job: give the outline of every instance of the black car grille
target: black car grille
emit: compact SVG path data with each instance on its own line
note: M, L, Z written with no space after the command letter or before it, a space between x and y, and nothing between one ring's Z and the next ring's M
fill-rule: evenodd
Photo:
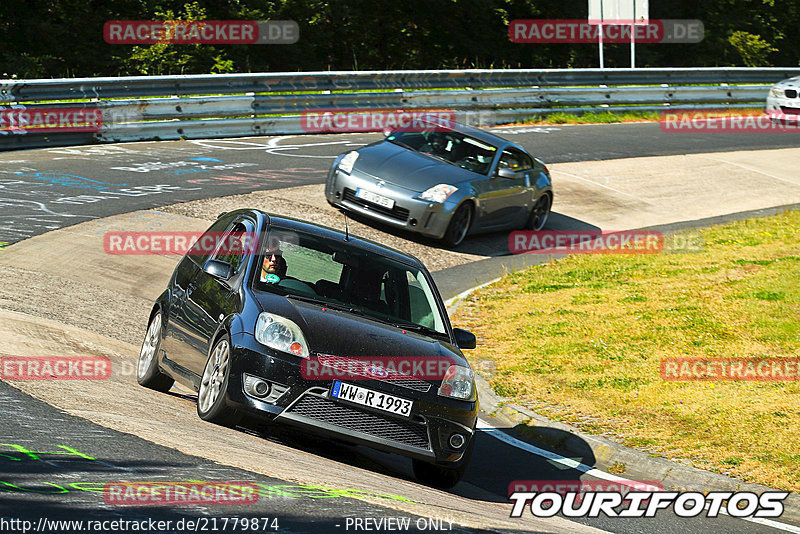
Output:
M349 378L353 380L361 380L362 378L366 380L379 380L393 384L397 386L421 392L428 392L431 388L431 384L422 380L411 377L408 375L398 373L390 374L384 377L375 376L364 372L358 373L357 369L365 367L366 360L353 359L339 356L320 354L317 358L321 365L336 369L338 363L341 369L348 369ZM352 367L347 364L351 362L354 363Z
M398 220L405 222L408 218L410 213L408 209L402 208L396 205L391 209L375 204L367 202L355 196L355 191L348 188L344 188L343 195L343 200L356 204Z
M785 96L788 98L797 98L798 92L797 94L797 90L793 89L786 89L785 92Z
M800 108L791 108L783 106L781 106L782 113L785 115L800 115Z
M339 427L346 430L364 433L379 438L422 449L429 450L429 442L426 424L394 419L370 412L362 411L343 404L340 404L319 396L311 394L306 394L287 410L291 413Z

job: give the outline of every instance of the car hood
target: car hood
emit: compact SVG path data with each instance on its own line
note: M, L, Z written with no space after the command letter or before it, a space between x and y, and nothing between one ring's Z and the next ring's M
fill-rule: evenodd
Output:
M422 192L440 183L455 184L477 177L475 173L386 141L358 149L359 156L354 166L355 170L398 186L417 192Z
M448 342L428 337L409 331L404 334L400 329L350 313L316 305L268 293L261 293L258 297L261 308L294 321L302 330L312 353L334 356L357 358L445 358L458 365L470 367L458 348Z
M800 76L784 80L775 84L775 87L800 87Z

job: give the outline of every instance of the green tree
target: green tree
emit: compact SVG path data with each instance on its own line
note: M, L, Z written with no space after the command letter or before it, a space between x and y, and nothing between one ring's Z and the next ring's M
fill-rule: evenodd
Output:
M736 31L728 38L728 42L736 49L741 56L745 66L754 67L769 66L768 58L769 54L778 50L765 41L758 35L754 35L744 31Z

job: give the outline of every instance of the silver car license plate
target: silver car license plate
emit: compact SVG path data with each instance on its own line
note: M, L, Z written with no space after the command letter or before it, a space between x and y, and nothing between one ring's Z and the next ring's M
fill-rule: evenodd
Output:
M394 207L395 201L391 199L370 191L359 188L356 191L355 196L362 199L375 204L379 205L388 209L392 209Z
M375 391L339 381L334 381L333 386L330 393L333 398L366 406L398 415L409 417L413 405L413 401L405 399L384 393Z

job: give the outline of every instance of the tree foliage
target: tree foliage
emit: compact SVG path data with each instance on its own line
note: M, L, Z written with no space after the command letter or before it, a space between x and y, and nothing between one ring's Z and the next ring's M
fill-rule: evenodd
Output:
M534 68L597 67L599 50L596 44L513 44L508 38L508 24L515 19L586 19L587 0L275 0L25 0L0 0L0 76L22 78L284 71L396 69ZM705 40L697 44L637 44L637 66L795 66L800 64L800 4L787 0L665 0L651 3L651 18L702 19L706 30ZM103 38L103 24L110 20L295 20L300 26L300 41L292 45L186 45L182 44L126 45L107 44ZM604 48L608 67L628 67L629 50L626 44L609 44Z

